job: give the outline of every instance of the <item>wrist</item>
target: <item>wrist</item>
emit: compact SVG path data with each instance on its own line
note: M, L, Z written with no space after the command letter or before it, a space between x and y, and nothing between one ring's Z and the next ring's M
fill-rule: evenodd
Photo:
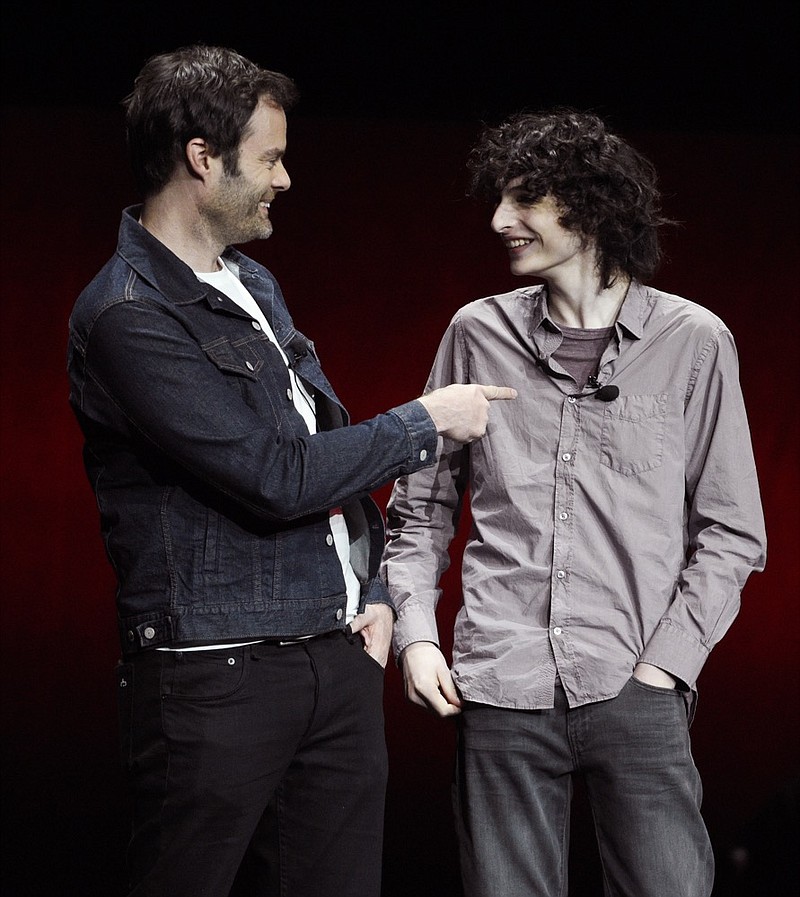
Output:
M640 681L653 686L664 688L677 688L677 679L664 670L651 664L644 662L640 662L636 664L633 672L633 676Z

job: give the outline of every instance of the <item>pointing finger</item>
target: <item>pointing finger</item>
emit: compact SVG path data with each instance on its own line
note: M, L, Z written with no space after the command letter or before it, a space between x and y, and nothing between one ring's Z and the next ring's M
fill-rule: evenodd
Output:
M507 387L491 386L481 385L479 387L488 401L513 399L517 397L517 390Z

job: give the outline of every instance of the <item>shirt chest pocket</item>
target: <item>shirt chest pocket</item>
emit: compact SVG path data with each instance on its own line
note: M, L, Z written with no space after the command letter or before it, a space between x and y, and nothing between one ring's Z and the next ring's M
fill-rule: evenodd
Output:
M668 394L654 395L637 395L621 396L609 403L604 410L601 439L600 460L603 465L626 476L637 475L660 467L663 461L664 435Z

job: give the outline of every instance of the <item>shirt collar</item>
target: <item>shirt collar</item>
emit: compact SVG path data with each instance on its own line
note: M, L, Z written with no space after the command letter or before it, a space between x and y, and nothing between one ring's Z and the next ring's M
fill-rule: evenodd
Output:
M637 281L632 281L619 312L616 323L635 339L640 339L643 335L643 323L647 306L646 298L647 294L646 288Z
M634 339L640 339L643 334L643 323L647 307L647 289L637 281L632 281L619 312L616 323ZM547 300L547 290L545 286L537 286L523 290L534 302L531 317L531 334L543 326L551 332L562 332L550 315Z

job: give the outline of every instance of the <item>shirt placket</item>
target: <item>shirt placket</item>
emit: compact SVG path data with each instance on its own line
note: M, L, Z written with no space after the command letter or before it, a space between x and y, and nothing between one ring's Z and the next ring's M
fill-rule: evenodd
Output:
M570 586L574 531L575 466L578 454L581 423L581 402L574 396L570 395L563 398L555 471L553 547L549 625L549 636L559 675L563 678L571 678L576 675L570 629L572 609Z

